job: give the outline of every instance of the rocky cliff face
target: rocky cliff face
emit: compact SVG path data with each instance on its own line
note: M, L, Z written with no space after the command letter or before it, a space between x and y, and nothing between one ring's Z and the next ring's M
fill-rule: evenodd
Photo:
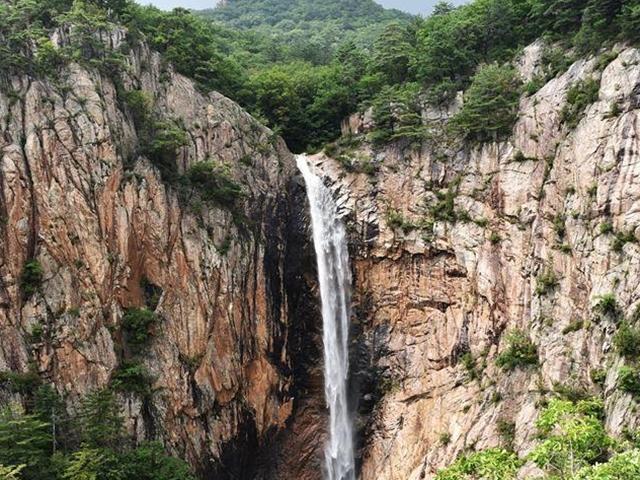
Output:
M351 230L355 277L354 376L361 386L358 421L361 437L362 479L428 479L467 449L480 449L512 442L517 453L526 454L533 445L538 407L549 391L601 393L606 401L607 427L615 435L640 423L632 397L616 388L617 372L623 362L611 346L616 320L595 310L603 295L614 298L621 315L632 315L640 300L640 138L640 51L621 48L618 57L605 67L596 59L580 60L533 95L522 99L515 131L507 141L480 145L446 144L441 123L456 109L424 112L434 138L418 148L400 144L375 152L366 143L334 160L319 153L312 160L339 197ZM528 334L537 348L539 366L506 371L496 365L496 357L507 349L506 333L518 329ZM562 125L561 114L569 87L589 77L600 83L598 100L588 108L575 130ZM540 66L540 44L527 48L518 66L525 80L531 79ZM347 134L365 132L370 121L365 114L344 124ZM600 384L594 383L592 374L602 368L607 378ZM522 477L536 473L530 464L522 470Z
M0 329L0 371L33 372L53 384L73 408L80 396L109 384L114 372L130 355L123 343L122 318L127 308L150 307L159 318L141 361L151 376L151 395L121 394L129 429L138 439L161 438L173 452L187 458L201 473L221 478L252 478L259 465L257 451L282 427L292 411L297 365L292 364L291 345L308 344L305 333L290 321L304 299L304 242L289 242L306 232L301 186L292 180L295 164L284 143L224 96L198 92L192 83L174 72L142 44L127 52L122 86L94 70L73 66L58 80L40 81L28 77L14 78L0 93ZM177 150L171 173L178 181L162 181L159 171L139 149L141 143L132 112L122 101L122 91L146 91L158 121L178 123L186 135L186 144ZM242 187L243 195L233 210L203 199L207 194L181 185L180 178L192 165L207 160L227 167L229 176ZM22 279L28 264L42 267L42 278L29 295ZM104 39L115 50L124 41L124 32L116 31Z
M129 430L138 439L161 439L173 452L187 459L204 478L291 478L313 480L321 478L324 412L317 295L303 186L284 144L227 98L202 93L141 44L126 53L126 72L117 82L95 70L72 66L64 79L45 81L16 76L0 93L0 329L0 370L34 374L57 388L72 409L86 392L112 384L115 372L132 357L121 322L128 309L147 307L158 317L140 360L152 379L148 393L120 392ZM537 409L549 391L597 393L606 399L608 429L615 434L640 425L633 398L617 389L617 372L622 361L611 346L617 316L633 315L640 300L640 165L639 159L640 51L621 48L616 59L604 67L598 59L583 59L522 102L513 135L505 142L474 145L451 142L442 127L460 103L423 113L433 139L419 146L399 143L376 151L361 138L372 125L370 115L352 117L343 127L360 144L334 159L319 153L311 161L335 191L350 229L355 288L352 355L354 395L358 400L359 455L363 480L428 479L463 451L510 443L521 455L532 449ZM125 92L144 91L150 97L155 121L180 127L186 138L162 173L141 145L143 133ZM207 199L207 193L182 180L193 166L206 161L222 167L243 192L232 207ZM586 77L599 81L599 97L574 129L563 124L561 113L570 87ZM496 357L507 349L507 333L516 329L526 333L536 346L539 365L507 371L496 366ZM527 48L518 66L526 81L539 70L541 49L539 43ZM617 315L602 313L596 308L604 294L616 301ZM104 39L114 50L123 44L125 32L115 31ZM27 266L39 265L43 273L28 286ZM3 387L4 398L18 398L20 392ZM535 475L535 468L527 464L521 476Z

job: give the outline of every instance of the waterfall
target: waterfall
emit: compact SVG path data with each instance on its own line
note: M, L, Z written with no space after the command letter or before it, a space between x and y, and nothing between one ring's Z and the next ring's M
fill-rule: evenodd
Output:
M304 155L299 155L297 159L297 165L305 180L311 214L313 237L317 260L322 309L324 358L325 395L330 414L329 425L329 437L325 450L325 459L327 480L355 480L355 472L352 421L347 403L348 371L349 367L348 350L348 339L350 312L350 298L351 278L345 226L337 216L337 207L330 191L311 170Z

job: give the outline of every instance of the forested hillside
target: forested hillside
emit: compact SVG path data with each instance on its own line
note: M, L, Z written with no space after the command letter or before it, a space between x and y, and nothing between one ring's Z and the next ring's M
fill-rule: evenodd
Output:
M201 16L221 22L236 28L254 30L286 43L306 44L310 54L312 47L332 50L337 43L352 39L357 43L365 43L371 41L384 25L392 21L408 21L412 16L396 10L386 10L372 0L349 0L345 1L331 0L316 2L309 0L263 0L259 1L235 0L214 9L197 12ZM318 60L323 52L316 52Z
M414 129L419 98L435 104L446 102L471 83L478 65L510 61L518 50L538 37L548 38L554 46L547 49L548 78L557 73L574 58L599 49L618 40L634 40L638 38L639 8L635 2L611 1L510 0L503 2L480 0L455 8L445 2L438 4L432 16L426 19L414 18L408 21L391 21L395 14L386 13L367 2L340 2L340 10L334 3L316 2L314 8L294 1L295 7L282 11L282 2L235 2L210 12L211 17L243 28L256 27L256 31L282 35L284 31L298 32L311 28L310 20L317 16L330 24L348 22L357 32L366 26L349 18L350 5L358 6L360 14L387 24L372 42L357 42L350 38L336 47L335 37L321 33L319 37L331 39L331 45L316 49L314 36L303 35L301 48L292 47L296 42L289 43L270 59L264 61L273 37L258 35L253 40L260 40L240 54L248 71L245 105L280 131L294 150L317 148L337 135L339 124L345 113L374 104L380 130L376 135L383 142L394 135L421 135ZM510 75L496 67L481 74L477 83L491 83L504 74ZM392 119L387 110L392 101L405 112ZM462 116L459 125L464 129L471 128ZM246 50L252 50L260 60L247 55ZM528 85L526 90L531 91L536 85ZM490 128L500 130L501 124Z
M341 88L340 83L347 79L340 71L339 63L353 50L369 51L376 40L389 24L407 24L413 20L412 16L396 10L386 10L372 0L329 0L318 2L307 0L265 1L236 0L214 9L196 12L201 17L242 32L239 37L242 44L236 54L249 72L247 88L250 96L246 100L252 111L261 114L275 127L281 129L293 150L301 150L307 147L319 147L326 140L336 135L340 119L347 112L356 108L356 97L351 97L350 88ZM315 131L309 139L308 131Z
M336 2L315 2L312 9L308 3L298 3L285 13L298 12L290 17L285 16L282 9L273 10L273 2L257 3L233 2L211 14L219 20L211 21L181 9L165 12L152 8L124 4L111 12L118 12L118 20L146 37L180 72L193 78L205 89L216 89L237 101L280 133L294 151L319 148L337 137L341 121L351 112L374 104L380 130L378 140L383 141L395 134L420 135L412 129L419 98L435 104L445 102L470 84L479 65L506 62L522 47L542 35L554 42L546 54L549 75L553 76L573 58L620 40L634 40L638 37L639 7L633 2L592 2L587 0L569 3L549 0L479 0L458 8L441 2L431 17L407 19L405 15L384 10L371 2L353 2L353 10L338 10ZM366 31L374 22L381 31L372 41L355 41L353 37L333 37L320 29L317 39L304 35L284 39L273 32L298 31L289 22L299 14L306 20L297 22L300 30L313 29L311 22L352 27L354 32ZM4 29L21 33L21 39L12 38L4 48L8 55L13 44L25 41L24 35L42 38L33 28L39 24L28 21L29 28L23 33L24 19L18 16L9 19ZM386 110L391 101L406 112L392 120ZM479 83L505 73L495 67L478 78ZM42 27L53 20L58 7L53 7ZM318 38L329 39L329 44L316 44ZM268 22L271 13L282 20ZM469 128L462 117L461 128Z

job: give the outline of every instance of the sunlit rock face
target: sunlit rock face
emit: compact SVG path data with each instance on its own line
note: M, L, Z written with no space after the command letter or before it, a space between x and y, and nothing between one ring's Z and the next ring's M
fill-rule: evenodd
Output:
M359 410L361 479L432 479L437 469L449 464L466 448L480 449L506 444L498 429L501 422L515 423L514 450L523 455L533 447L539 402L547 391L565 389L605 394L608 429L615 434L639 424L630 396L614 388L620 360L612 348L613 320L596 314L593 309L600 295L612 293L625 316L633 314L639 303L640 249L636 240L615 246L615 231L640 238L640 148L639 131L640 51L623 48L618 57L599 72L596 59L582 59L530 97L523 97L513 135L502 142L471 146L444 142L440 123L457 110L461 97L449 109L425 110L423 117L431 128L433 139L418 147L399 144L375 151L365 142L346 156L355 159L350 166L319 153L309 161L324 176L349 218L355 290L353 327L358 333L353 373ZM527 333L538 348L539 367L506 372L496 366L495 357L506 348L505 333L517 328ZM599 101L588 107L578 126L571 131L560 123L567 92L575 82L590 77L601 79ZM532 78L539 67L540 44L526 48L518 66L525 81ZM345 133L361 134L371 127L369 115L355 116L343 125ZM592 383L590 372L601 367L609 372L602 387ZM542 293L539 278L551 270L557 283ZM469 352L475 366L473 374L462 357ZM601 224L611 224L614 233L602 233ZM537 473L528 464L522 477Z
M35 372L63 395L72 410L84 393L109 385L118 365L131 356L120 328L127 308L153 308L158 318L140 360L152 378L150 396L119 393L130 433L138 440L160 439L172 453L185 457L202 478L321 480L327 420L324 391L318 283L304 184L285 145L229 99L215 93L203 94L141 44L126 55L128 73L119 85L97 73L72 65L58 85L17 76L0 94L0 371ZM547 391L564 388L604 394L610 433L640 426L630 397L615 388L620 361L612 347L613 319L593 312L600 295L612 293L624 314L632 315L640 299L640 250L637 241L614 242L616 233L639 239L640 203L639 119L640 51L626 49L600 72L595 58L579 61L532 96L523 97L513 135L501 142L473 146L447 141L441 125L460 108L462 96L445 108L423 110L433 138L418 146L398 144L375 150L364 141L354 151L356 168L322 154L309 157L310 166L330 188L347 224L353 283L350 353L350 397L355 416L356 467L362 480L429 479L466 449L505 444L498 425L515 424L514 449L522 455L532 448L540 402ZM185 145L177 149L171 175L163 177L142 147L141 132L121 91L144 90L152 100L155 119L179 125L186 135ZM193 165L206 161L222 164L243 192L232 209L203 199L203 193L179 181ZM518 327L537 345L540 366L506 372L496 366L495 359L505 348L504 334ZM591 76L601 80L598 101L589 107L575 129L567 129L560 121L568 90L575 82ZM35 260L42 266L42 280L34 294L25 296L20 285L25 264ZM526 82L539 70L541 45L526 48L517 66ZM344 121L344 134L365 135L375 121L371 110ZM591 382L591 372L598 367L609 372L602 387ZM556 284L541 292L538 278L552 270ZM125 36L119 29L104 40L116 49ZM528 464L521 477L537 475Z
M108 385L117 366L130 355L123 343L121 324L125 309L150 306L159 319L151 333L151 341L139 359L152 377L151 395L144 399L132 394L120 395L130 432L139 440L160 438L173 453L185 457L199 472L219 478L252 478L259 465L259 452L284 425L292 412L296 365L292 365L290 343L303 343L291 316L305 290L301 261L287 261L293 251L304 252L305 244L289 244L292 232L305 228L301 206L292 193L302 189L293 179L295 163L285 144L228 99L216 93L201 94L190 81L174 73L158 56L140 44L127 55L128 75L119 87L109 78L74 65L69 68L59 85L24 77L12 79L11 95L0 93L0 323L0 370L35 371L64 395L72 409L86 392ZM176 122L186 134L186 144L177 150L172 174L178 181L165 180L141 148L140 132L118 90L143 90L152 102L156 120ZM179 179L193 165L207 160L226 165L231 178L242 187L242 195L233 210L202 199L201 193L181 185ZM40 263L44 276L37 292L27 298L19 290L24 263L34 260ZM108 41L117 47L122 32L116 31ZM29 335L37 325L43 332L37 340ZM151 306L147 298L150 290L156 298Z

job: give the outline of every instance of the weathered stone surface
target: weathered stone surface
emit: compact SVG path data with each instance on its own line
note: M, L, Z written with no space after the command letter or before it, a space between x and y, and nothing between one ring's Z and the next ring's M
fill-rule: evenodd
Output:
M384 386L372 411L358 417L362 430L362 480L432 479L437 469L449 464L466 448L480 449L504 443L496 428L499 420L516 423L514 449L523 455L534 445L538 401L559 385L600 393L600 388L590 380L591 369L608 369L604 392L608 427L613 434L639 425L631 397L616 390L616 372L621 363L611 346L615 327L611 319L599 317L592 309L601 294L613 293L624 314L630 315L640 303L640 248L638 242L627 242L619 253L613 249L614 235L600 232L600 224L610 222L616 232L640 232L640 153L638 95L640 87L640 51L626 49L600 73L595 59L582 60L521 103L518 122L509 141L451 149L432 141L417 151L397 145L375 153L365 144L357 154L369 156L380 169L374 174L344 172L339 163L320 154L311 159L335 191L350 225L355 275L357 340L364 350L372 351L370 367ZM515 328L526 330L538 348L540 367L504 372L495 365L495 356L505 348L503 333ZM602 79L598 101L589 107L573 132L561 124L561 111L571 84L591 76ZM434 191L443 192L452 187L458 221L427 223L437 202ZM542 46L536 44L526 49L519 67L525 80L535 75ZM559 284L547 293L536 293L537 277L548 268L554 271ZM468 351L476 360L478 379L470 378L460 359ZM391 227L389 212L399 212L405 227ZM360 391L361 404L376 393ZM530 464L520 475L536 475ZM425 121L439 121L439 115L424 115ZM513 159L519 150L526 158L523 162Z
M287 231L289 220L289 187L295 166L285 144L228 99L216 93L204 95L189 81L161 64L160 57L141 45L128 56L129 73L124 87L144 90L154 102L154 112L161 119L179 121L189 140L176 154L177 174L206 159L226 165L244 192L237 213L200 199L197 193L160 180L159 172L141 152L139 138L131 117L111 80L77 66L70 67L63 88L29 78L13 78L11 88L0 91L0 330L0 370L27 371L30 360L44 380L53 384L72 404L88 391L106 386L122 358L126 356L119 327L125 308L145 306L140 281L148 281L163 291L155 312L161 319L141 360L153 377L153 394L147 403L123 393L129 429L140 439L156 436L199 469L222 478L252 478L258 448L285 425L292 412L289 295L285 288ZM25 262L35 258L43 267L44 279L38 292L26 300L21 294L19 280ZM44 328L43 340L29 345L29 333L36 324ZM115 31L112 42L115 46L123 38Z
M123 88L145 90L153 99L157 116L182 123L189 140L177 153L175 172L180 176L192 165L207 159L225 164L246 193L234 213L162 179L150 159L141 154L138 132L112 81L75 65L67 73L65 88L27 78L13 78L11 91L0 92L0 370L27 371L31 361L43 379L54 384L72 407L85 392L107 385L121 360L128 356L119 326L125 309L145 305L142 279L163 291L156 311L161 319L141 360L153 376L153 394L148 402L124 393L121 398L130 431L139 439L155 437L196 466L205 478L321 479L325 421L316 286L302 181L284 144L229 100L217 94L203 95L186 79L165 68L160 57L141 44L128 56L129 72ZM339 163L320 154L311 159L333 189L350 231L355 284L352 361L363 480L429 479L465 449L500 445L499 420L515 423L514 449L523 455L533 447L539 400L559 385L605 394L608 429L615 434L640 425L632 399L616 389L617 369L622 363L612 348L613 320L593 313L599 295L611 292L626 315L640 303L640 247L630 241L614 251L614 235L601 233L600 224L610 221L615 231L640 233L639 91L640 51L622 48L619 57L598 73L596 59L581 60L534 95L521 99L519 120L507 142L468 146L433 141L416 150L398 144L376 152L365 142L357 154L380 170L373 174L345 172ZM503 333L516 327L527 331L539 349L540 367L504 372L495 365L495 358L505 347ZM581 122L570 132L560 121L570 85L589 76L602 77L598 102L588 107ZM23 265L34 258L43 266L44 279L38 292L25 300L19 286ZM518 67L526 81L538 74L541 44L526 48ZM441 123L461 106L460 94L451 106L422 112L437 139ZM373 127L371 110L344 123L344 134L361 135ZM538 275L552 268L559 284L544 295L536 292ZM451 208L437 199L450 188L457 222L438 220ZM471 378L460 359L467 352L476 359L477 378ZM595 367L609 370L602 390L589 379ZM35 325L43 325L43 338L31 345L29 333ZM123 42L122 31L102 39L115 47ZM526 465L520 478L537 475L534 466ZM58 32L56 43L64 43L66 32Z

